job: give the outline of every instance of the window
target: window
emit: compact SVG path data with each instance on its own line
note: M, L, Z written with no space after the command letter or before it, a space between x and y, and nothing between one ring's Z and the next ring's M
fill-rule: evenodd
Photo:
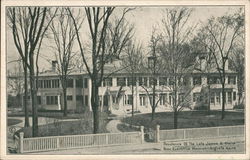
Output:
M88 95L85 95L84 101L85 99L85 105L88 106Z
M104 88L106 86L112 86L112 78L106 78L107 79L104 79L103 84Z
M193 93L193 102L197 102L200 101L200 93Z
M235 102L236 98L236 92L233 92L233 99Z
M231 104L232 102L232 92L227 92L227 97L228 95L227 99L228 97L228 103Z
M81 95L76 95L76 101L84 102L83 101L83 96Z
M216 103L220 104L220 92L216 92Z
M37 96L37 104L40 105L41 105L41 96Z
M145 106L146 104L146 95L142 95L138 96L140 97L140 106Z
M38 88L43 88L43 80L39 80L38 83Z
M59 79L55 79L53 80L52 81L52 88L59 88Z
M88 88L88 79L86 77L84 80L84 88Z
M197 77L193 77L193 85L201 85L201 76L195 76Z
M159 77L159 85L167 85L167 77Z
M160 97L160 105L165 105L166 101L166 94L161 94Z
M132 95L128 95L127 98L127 104L132 105L133 101L133 99Z
M148 82L147 77L139 77L139 85L142 86L147 86L147 80Z
M169 104L172 105L172 93L170 93L169 96Z
M57 105L58 103L58 97L56 96L46 96L46 104L49 105Z
M112 103L115 104L116 102L116 96L114 95L112 95Z
M70 101L74 100L73 99L73 96L71 95L69 96L67 96L67 100Z
M83 88L83 80L81 79L76 79L76 88Z
M183 85L185 86L189 85L189 77L185 76L184 78L183 76Z
M44 88L51 88L51 80L44 80Z
M220 84L220 78L218 77L208 77L207 79L207 83L210 84Z
M73 88L73 79L67 79L67 88Z
M131 85L135 86L136 84L136 78L134 77L129 77L127 78L128 82L127 81L128 85L129 86L133 86Z
M150 77L149 80L149 84L150 86L155 85L157 85L157 81L156 77Z
M179 96L178 99L179 103L185 102L184 101L184 93L181 93L177 96Z
M210 96L210 103L214 104L215 102L215 95L213 91Z
M125 86L126 84L126 78L124 77L118 77L117 80L117 86Z
M236 76L228 76L228 84L236 84Z
M169 79L169 85L174 85L174 79L175 78L171 77Z

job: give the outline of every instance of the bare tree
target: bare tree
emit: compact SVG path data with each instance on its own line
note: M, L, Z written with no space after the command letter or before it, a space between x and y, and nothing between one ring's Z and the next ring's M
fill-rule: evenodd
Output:
M76 32L74 28L73 22L66 9L67 8L60 8L56 18L53 20L50 26L50 29L52 33L55 46L53 49L55 53L56 62L58 63L57 68L57 73L59 74L60 80L62 87L63 92L64 108L64 116L67 116L67 85L68 77L71 72L73 69L72 61L75 54L73 51L74 42L76 37ZM79 28L80 26L82 24L79 24ZM81 23L84 21L80 22Z
M24 90L24 85L23 72L23 68L21 60L16 60L17 64L15 66L13 71L8 71L8 78L7 82L8 86L8 89L10 89L10 91L14 92L15 100L14 105L20 107L22 104L22 94ZM9 100L8 98L8 102L9 104ZM25 109L24 107L23 109ZM26 127L25 125L24 127Z
M199 61L195 63L194 70L207 75L207 76L208 81L211 77L211 72L215 66L215 61L214 61L212 53L208 51L207 47L203 45L201 41L202 41L206 38L204 37L203 37L198 34L199 35L193 38L190 44L191 50L191 52L197 56L198 60ZM206 97L210 102L211 87L210 83L207 83L206 85L208 93L208 97ZM210 103L208 103L206 107L207 107L207 114L211 113L210 112ZM201 107L203 106L199 106L197 107ZM208 44L209 42L205 43ZM209 45L214 45L212 44L211 44ZM203 103L202 105L204 105Z
M225 90L226 68L226 64L233 50L234 44L241 31L244 27L244 17L242 12L241 11L232 15L226 15L216 18L212 17L202 29L200 34L205 36L206 37L206 41L209 41L209 44L213 44L214 45L209 45L205 42L204 41L203 45L207 46L209 50L212 54L215 61L217 70L219 74L221 86L222 86L222 106L221 119L224 119L225 115Z
M231 56L229 56L229 68L237 72L238 76L237 77L238 95L238 104L244 103L244 97L243 95L245 91L245 40L244 29L241 29L235 42L233 47Z
M35 56L38 54L46 31L52 19L46 20L46 16L48 12L48 8L44 7L12 7L8 8L7 15L10 21L10 26L12 30L12 33L15 45L24 63L24 68L25 76L27 75L26 69L30 70L29 71L30 87L31 100L32 104L32 133L34 137L38 135L38 126L37 103L36 97L37 91L36 78L35 71L36 73L35 67L37 63L38 57ZM25 88L26 92L27 90L26 86ZM26 76L25 81L27 80Z
M192 9L181 7L177 7L179 8L174 8L166 9L163 15L162 24L164 29L162 35L163 35L161 47L161 57L165 66L164 70L164 74L169 77L169 86L168 88L171 95L168 103L169 103L173 110L174 128L176 129L178 125L178 112L182 111L185 108L190 108L190 100L191 102L190 94L194 87L190 86L190 83L188 82L192 72L194 63L194 57L191 53L189 44L191 36L192 36L192 32L196 26L194 25L188 25L189 19L192 12Z
M74 26L77 34L76 35L83 61L87 71L91 80L91 105L93 113L93 129L94 127L93 133L98 133L99 127L99 91L98 89L102 82L104 77L104 67L106 63L110 60L110 58L118 57L131 38L132 29L125 26L125 14L131 10L126 8L122 10L121 16L111 23L111 16L113 15L115 7L85 7L85 11L87 18L88 25L90 33L91 41L91 54L90 52L92 62L90 65L87 61L87 52L83 48L83 43L82 43L76 18L70 9L68 9L70 15L74 23Z
M144 84L140 85L146 92L147 93L147 97L150 99L151 113L151 121L155 120L154 119L155 111L157 107L160 100L160 98L156 92L157 88L156 89L157 83L157 78L162 70L161 66L161 62L159 59L159 45L162 37L161 36L156 34L156 29L155 27L152 33L151 38L149 43L150 53L149 52L150 57L148 59L148 65L144 65L145 69L143 70L148 70L148 71L150 75L149 82L149 86ZM147 67L146 68L145 66L149 66ZM151 93L152 91L152 95ZM152 100L151 98L152 96Z
M142 47L140 44L136 44L136 42L130 41L127 46L124 52L125 54L122 59L122 65L129 74L130 72L130 78L129 83L131 80L131 84L132 100L132 118L134 115L134 88L136 84L136 74L140 71L142 64L143 57L142 52Z

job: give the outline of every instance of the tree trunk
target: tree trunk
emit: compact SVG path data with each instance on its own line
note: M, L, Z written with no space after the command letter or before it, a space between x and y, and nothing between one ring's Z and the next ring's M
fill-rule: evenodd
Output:
M67 114L67 88L64 87L63 90L64 104L64 115L66 118Z
M174 129L177 129L178 125L178 111L176 110L174 110Z
M38 135L38 121L37 106L37 92L35 83L34 72L33 68L31 66L30 73L30 82L31 94L32 110L32 133L33 137L37 137Z
M221 119L223 120L225 116L225 99L226 101L225 96L225 84L223 81L222 86L222 106Z
M28 85L27 74L28 74L27 70L27 66L24 64L23 63L24 71L24 97L23 101L24 99L23 105L24 103L25 120L24 127L28 127L30 126L29 121L29 115L27 103L28 91Z
M93 133L95 134L99 132L99 93L98 86L95 79L92 79L92 86L91 99L91 103L93 114Z
M155 107L152 107L151 119L151 123L154 119L155 111Z

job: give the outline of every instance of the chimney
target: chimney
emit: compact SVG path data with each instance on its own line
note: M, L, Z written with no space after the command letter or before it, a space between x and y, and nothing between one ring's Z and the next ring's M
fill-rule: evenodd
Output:
M225 71L229 70L228 69L228 60L226 60L225 65Z
M56 71L56 67L58 62L55 60L53 61L52 62L52 72L55 72Z
M149 57L148 58L148 68L151 68L151 70L154 66L156 62L156 57L155 56L151 56Z
M200 64L200 69L201 71L205 71L206 67L206 62L205 55L203 54L199 56Z

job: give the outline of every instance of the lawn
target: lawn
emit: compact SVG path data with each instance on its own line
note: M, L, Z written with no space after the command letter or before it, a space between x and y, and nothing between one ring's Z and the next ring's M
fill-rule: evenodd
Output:
M210 112L209 116L206 111L183 111L178 113L178 128L194 128L207 127L226 126L239 125L243 125L244 123L244 112L238 112L226 111L224 120L221 120L221 111L210 111ZM159 124L161 129L173 129L173 113L171 112L161 112L155 114L155 119L152 123L151 120L151 114L142 114L136 115L132 118L133 117L127 117L122 120L122 122L139 126L141 125L147 128L155 128L156 124Z
M38 116L41 117L55 118L60 119L80 119L83 113L68 113L66 117L62 114L64 113L60 111L46 111L48 112L42 111L38 111ZM24 117L24 112L19 112L17 113L8 113L8 117ZM33 116L31 115L33 114L29 113L29 117Z
M16 119L8 119L7 122L7 126L15 125L22 122L22 120Z
M93 133L93 129L92 125L93 123L92 118L92 114L88 113L87 113L80 115L79 119L73 120L61 121L63 120L58 119L51 123L46 124L42 125L39 125L39 128L38 137L51 136L55 136L72 135L87 134L91 134ZM100 116L100 128L99 132L101 133L105 133L109 132L106 130L106 125L108 122L107 114L103 113ZM26 127L28 128L23 128L17 131L16 134L18 134L20 132L24 132L24 136L25 138L32 137L32 127Z

